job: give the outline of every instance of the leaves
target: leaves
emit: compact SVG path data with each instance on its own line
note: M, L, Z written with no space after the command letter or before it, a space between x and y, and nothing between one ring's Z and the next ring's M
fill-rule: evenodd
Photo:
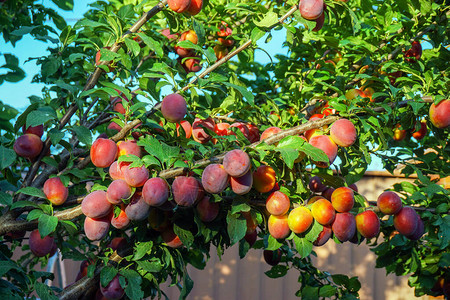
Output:
M230 238L231 245L235 244L245 236L247 228L247 223L245 219L238 214L232 214L230 211L227 216L227 231Z

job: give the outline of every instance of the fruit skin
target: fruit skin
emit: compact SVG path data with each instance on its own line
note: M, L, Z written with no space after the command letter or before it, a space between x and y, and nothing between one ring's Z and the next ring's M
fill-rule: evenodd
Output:
M199 201L196 207L199 217L203 222L210 222L217 218L218 214L219 214L220 204L216 202L210 202L210 198L209 196L205 196L202 200Z
M191 0L167 0L169 8L175 12L180 13L187 11L191 3Z
M228 187L229 179L229 175L225 170L223 165L219 164L209 164L204 170L202 174L202 184L204 189L209 193L214 194L218 194L224 191Z
M232 131L228 129L231 125L227 123L217 123L219 124L215 124L214 132L219 136L227 136L232 134Z
M419 41L413 41L412 44L411 48L404 53L405 60L410 63L415 63L421 58L422 52L422 47Z
M186 140L187 139L189 139L191 137L192 133L192 128L191 124L187 121L185 120L181 120L180 122L176 124L177 137L178 136L180 136L180 126L182 127L185 133Z
M282 131L283 130L277 127L269 127L262 133L260 137L260 141L262 141L273 135L278 133Z
M163 240L167 245L168 246L172 248L178 248L182 246L183 245L181 241L178 236L174 233L173 228L174 227L170 227L163 231L161 234Z
M143 186L148 179L149 175L149 171L148 170L145 166L129 168L131 167L127 166L120 169L122 170L124 176L124 180L125 180L127 184L133 187L139 187Z
M295 234L300 234L307 231L310 227L312 224L314 220L310 210L307 208L303 206L298 206L300 207L295 208L289 213L288 220L288 225L291 231L292 230Z
M120 179L124 179L123 173L122 172L117 161L115 161L110 165L109 169L109 173L110 177L114 180Z
M157 177L150 179L146 181L143 187L142 192L143 198L146 203L151 206L159 206L163 204L168 200L170 191L168 183L164 179Z
M187 10L186 9L186 13L192 16L194 16L198 14L201 10L203 6L203 0L191 0L191 2Z
M315 26L312 30L314 32L318 32L323 27L325 19L325 11L323 11L323 13L314 21L316 21L316 25Z
M125 206L123 203L121 206L119 215L116 217L113 216L111 219L111 224L114 228L119 229L123 229L127 227L130 223L131 221L128 217L125 211Z
M426 135L428 130L427 129L426 121L421 121L420 124L420 129L418 131L414 131L413 129L412 135L416 140L420 140L424 138Z
M327 186L322 183L322 179L318 176L315 176L311 178L309 182L309 187L312 192L324 192L327 188Z
M32 134L36 135L40 138L41 138L44 132L44 126L42 125L34 126L30 126L27 128L25 128L25 125L23 125L22 130L24 134Z
M257 232L255 229L254 231L250 233L246 233L246 236L245 234L244 238L248 243L250 246L251 247L253 246L256 241L258 236L257 237Z
M357 134L356 129L353 123L346 119L340 119L332 124L330 131L330 136L333 141L338 145L344 147L348 147L354 144L357 138Z
M286 213L285 215L279 216L270 215L269 219L268 220L268 230L270 234L271 235L276 239L282 239L288 237L291 231L288 224L288 216Z
M420 217L419 216L418 223L416 230L410 235L407 235L406 237L411 240L418 240L422 237L425 232L424 224Z
M249 130L249 136L248 138L251 143L254 143L260 140L260 135L259 130L257 126L252 124L248 124L246 125Z
M313 245L317 246L321 246L325 244L328 241L332 234L332 231L331 226L324 226L322 230L317 238L313 243Z
M107 193L107 200L112 204L118 204L122 203L122 200L128 199L131 195L131 189L129 185L123 180L121 179L117 179L119 180L115 180L108 186Z
M264 261L265 259L266 263L272 266L274 266L278 265L281 260L281 258L282 254L280 249L278 249L274 251L270 250L264 250L263 253Z
M402 208L402 202L400 197L394 192L390 191L385 191L387 192L384 192L378 197L377 202L377 206L382 213L386 215L390 215L397 214Z
M136 141L134 140L131 140L127 141L120 141L117 143L118 151L118 157L125 155L134 155L140 157L142 156L142 151L140 146L138 146Z
M356 222L354 217L351 213L345 212L343 213L337 213L334 221L332 225L332 230L339 241L344 242L350 240L354 235L356 231Z
M142 193L138 192L136 192L131 199L130 203L126 206L125 211L126 214L129 219L133 221L138 221L143 220L147 218L149 214L150 207L144 200Z
M398 213L394 215L394 219L393 220L394 226L399 233L405 235L405 236L409 236L414 234L417 228L420 219L416 211L411 207L403 207Z
M290 201L287 195L279 191L276 191L269 195L269 196L266 201L266 208L268 212L272 215L279 216L286 214L289 210L290 206Z
M214 47L214 52L216 56L217 60L219 60L226 56L229 52L229 50L225 47L221 45L217 45L215 46Z
M319 18L322 15L323 11L324 4L323 0L301 0L299 4L299 10L303 18L304 18L308 20L315 20Z
M14 143L14 144L13 148L17 155L23 157L30 159L32 159L38 156L41 152L43 148L43 143L39 136L38 136L34 134L29 134L27 133L17 138L17 139Z
M208 118L203 120L198 118L195 119L192 125L192 133L194 140L202 144L208 142L211 138L212 137L208 134L206 132L202 127L204 127L214 132L215 124L214 120L210 117Z
M312 215L317 222L322 225L327 225L332 224L335 218L335 211L330 201L329 201L325 199L319 199L313 203L311 207L311 211Z
M43 188L43 191L49 201L54 205L59 205L63 204L66 200L68 196L69 192L67 186L66 188L59 177L54 177L45 181Z
M100 218L94 218L86 217L84 224L84 230L86 237L90 240L94 241L103 239L107 234L109 230L110 222L110 221L112 217L112 213L107 216Z
M202 66L199 58L188 58L190 59L186 59L182 65L186 72L187 73L193 72L197 72L201 70L202 68Z
M187 105L186 101L182 95L176 94L171 94L164 97L161 106L161 111L165 119L170 122L176 123L182 121L187 112Z
M119 275L116 275L107 285L106 287L101 286L101 282L100 284L100 288L101 294L109 300L118 300L122 298L124 296L125 292L123 288L121 286L119 280Z
M276 174L274 170L274 169L269 166L263 165L261 165L253 174L253 186L258 192L262 193L266 193L270 191L274 188L276 181Z
M448 100L443 100L436 105L434 102L430 107L429 112L430 120L434 126L441 129L446 128L450 126L450 100L446 99Z
M173 182L172 185L172 189L173 197L176 203L181 206L192 206L197 200L199 196L200 190L198 181L193 177L178 176Z
M377 215L371 210L367 210L365 211L360 213L356 215L355 219L356 223L356 227L359 233L364 237L368 239L372 238L378 235L380 230L380 221Z
M98 138L92 145L90 151L90 157L92 162L96 167L103 168L109 167L116 159L118 154L118 148L115 142L109 139Z
M328 163L326 162L315 162L315 163L318 167L325 168L332 164L336 158L338 149L336 145L331 139L329 136L323 135L317 135L310 138L309 142L311 145L324 151L328 158Z
M91 218L100 218L108 215L112 209L112 205L107 199L107 193L104 191L98 190L93 192L92 192L86 196L83 200L81 204L81 208L84 215Z
M223 161L223 166L226 172L231 176L236 177L240 177L246 174L249 170L251 165L250 158L247 153L239 149L235 149L230 151L225 154Z
M393 139L396 141L401 141L405 139L406 137L406 130L401 129L400 130L401 126L400 124L397 124L393 131Z
M37 228L31 232L31 233L29 237L29 245L30 249L35 256L40 257L46 256L46 255L51 253L52 249L55 245L54 238L50 236L47 236L43 238L41 238L40 234Z
M194 30L190 30L183 32L180 37L179 41L182 41L187 40L193 43L193 44L197 44L198 42L198 37ZM195 51L193 49L189 49L178 46L175 46L175 51L181 58L193 56L195 55Z
M328 200L331 201L331 197L333 192L334 192L335 189L331 187L329 187L324 191L322 192L322 196Z
M331 202L335 210L339 212L346 212L350 211L353 207L354 203L354 194L353 190L347 187L341 187L336 189L333 193L331 197Z
M219 164L210 164L203 170L202 179L202 184L204 189L209 193L214 194L218 194L224 191L228 187L229 177L228 173L224 169L223 165Z
M249 170L246 174L240 177L230 177L230 185L234 193L241 195L248 193L251 189L253 184L253 175L251 170Z

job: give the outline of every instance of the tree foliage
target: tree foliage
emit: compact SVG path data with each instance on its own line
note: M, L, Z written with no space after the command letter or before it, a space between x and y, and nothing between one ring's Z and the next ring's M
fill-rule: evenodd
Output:
M251 247L275 251L281 256L281 262L265 274L271 277L284 276L290 267L299 270L299 296L309 299L332 297L347 299L357 298L360 284L357 278L323 272L312 265L310 257L323 226L315 221L306 232L278 240L269 234L264 204L268 194L252 190L248 194L238 195L229 188L210 197L220 208L217 218L204 223L196 209L173 205L166 212L154 209L153 218L167 216L183 247L171 248L148 220L132 222L126 230L112 228L98 244L85 237L83 229L84 219L80 204L89 191L106 191L112 180L106 169L92 165L89 150L101 133L116 142L135 138L143 150L143 156L121 156L118 163L129 162L134 167L145 166L151 177L162 177L171 185L175 177L188 174L199 179L207 165L221 162L228 151L238 148L249 154L253 172L262 164L274 168L281 192L288 196L293 206L304 205L313 194L308 185L311 177L318 176L330 187L348 186L360 180L375 157L381 159L384 168L392 173L401 166L401 174L418 176L414 183L402 182L394 186L404 205L414 207L425 224L425 235L416 241L394 234L393 216L385 217L381 223L381 235L366 241L377 256L377 266L397 275L410 275L409 283L417 295L436 295L444 291L432 289L440 279L449 282L450 205L449 190L436 183L450 174L448 128L436 128L429 119L429 107L449 98L448 1L387 0L326 1L324 27L315 32L316 22L302 18L297 1L206 0L200 13L194 16L174 12L163 2L152 0L94 1L85 16L70 27L54 10L34 0L7 0L0 3L0 27L4 41L16 46L25 35L48 43L48 55L31 59L41 68L32 81L45 84L42 94L30 96L30 106L23 112L0 102L0 202L2 206L0 255L1 265L0 295L13 299L27 297L34 291L43 299L76 299L93 286L107 286L117 274L128 298L161 297L160 283L179 283L182 299L188 295L194 285L185 268L189 264L200 269L204 268L212 245L220 257L229 246L239 244L239 254L243 258L251 246L245 237L251 221L258 225L258 241ZM223 136L205 128L215 140L204 143L185 138L176 124L166 121L160 110L163 97L176 91L185 97L188 106L187 121L211 117L217 122L242 122L256 125L261 133L269 127L278 127L284 130L260 143L251 143L238 127L230 129L234 134ZM15 235L38 228L41 236L52 236L64 259L92 261L84 278L64 290L49 288L43 282L53 274L34 271L35 265L48 263L48 255L40 258L30 252L28 243ZM339 147L337 162L327 168L317 168L315 164L328 161L326 154L297 135L308 130L325 128L340 118L347 118L356 126L358 139L352 147ZM13 146L25 127L44 125L43 150L32 160L17 156ZM263 43L285 32L287 37L282 46L289 49L288 55L277 55L266 65L255 60L255 51L264 51ZM61 206L51 205L42 189L45 181L57 175L69 190L69 199ZM0 81L18 82L26 76L14 54L5 53ZM187 73L188 58L177 58L177 47L191 49L190 55L200 60L203 70ZM362 195L356 194L353 214L372 209ZM114 237L126 237L128 247L116 254L109 245ZM198 42L178 41L179 34L194 29ZM419 130L423 118L429 130L422 140L410 136ZM419 42L424 49L418 59L410 55L413 42ZM72 10L73 0L53 0L62 10ZM325 104L333 114L315 121L309 117L323 112ZM404 140L395 140L396 128L407 131ZM17 260L10 259L19 247L27 253ZM168 38L167 28L178 37ZM118 102L124 111L114 110ZM113 212L116 217L120 210L117 205Z

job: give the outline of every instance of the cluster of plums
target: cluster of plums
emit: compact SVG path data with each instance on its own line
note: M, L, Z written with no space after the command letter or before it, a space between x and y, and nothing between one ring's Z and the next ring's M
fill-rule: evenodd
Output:
M304 205L298 206L292 209L289 197L280 191L276 191L269 195L266 201L266 209L270 215L268 221L268 230L271 236L277 239L287 238L292 232L299 234L305 233L312 225L315 219L323 228L313 245L322 247L333 235L341 242L349 241L354 243L358 243L357 231L363 237L369 239L378 236L380 229L380 219L377 214L378 212L384 215L393 215L393 223L396 231L411 240L418 240L424 233L424 225L420 217L412 207L403 207L400 197L394 192L388 191L381 194L378 198L376 207L368 207L361 212L354 215L353 211L355 199L354 192L358 190L355 185L335 189L322 184L320 177L314 176L310 181L309 186L312 192L322 193L322 196L314 196ZM269 258L278 257L280 253L267 250L265 257L270 265L273 261Z

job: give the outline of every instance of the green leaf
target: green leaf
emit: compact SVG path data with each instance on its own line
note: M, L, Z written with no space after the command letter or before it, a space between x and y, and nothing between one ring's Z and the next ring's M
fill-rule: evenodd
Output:
M59 220L59 222L68 232L71 236L72 236L78 233L78 229L76 225L71 221L65 220Z
M306 286L302 288L302 299L307 300L318 300L319 298L319 287L307 286Z
M315 220L314 221L312 227L309 229L305 235L305 237L308 241L313 242L317 239L319 235L322 231L324 227Z
M283 160L285 162L289 169L292 169L294 165L295 160L297 159L299 155L299 151L294 149L278 149L277 147L276 151L280 153Z
M1 170L5 169L11 165L15 161L17 156L14 150L6 148L0 145L0 168Z
M135 271L127 269L128 270L121 270L120 274L124 277L125 277L127 281L127 285L125 289L125 292L128 297L133 300L139 300L144 298L144 292L143 292L141 287L142 279L140 275Z
M271 268L271 270L265 272L266 275L270 278L277 278L284 277L289 269L288 266L284 265L276 265Z
M38 229L40 234L42 238L46 236L55 231L56 228L58 223L58 218L54 216L52 216L45 214L41 214L38 220Z
M48 133L48 135L50 139L53 146L55 146L64 138L65 134L65 133L55 128L52 128Z
M249 104L253 106L254 104L254 95L247 88L240 86L227 82L223 82L224 85L231 87L235 89L247 100Z
M47 121L56 119L57 117L55 111L50 107L42 107L30 112L27 117L26 120L26 127L35 126L41 125L46 123Z
M20 271L21 270L19 266L12 261L0 261L0 277L2 277L8 272L12 269Z
M304 153L308 156L314 161L319 162L329 162L328 156L325 153L325 152L320 149L313 146L308 143L304 143L300 148L299 151L300 151Z
M37 294L41 300L58 300L58 296L57 298L53 293L52 289L43 283L37 282L35 284L35 290Z
M182 288L180 294L179 299L186 299L186 298L191 291L193 287L194 283L193 281L188 274L186 270L183 273L183 281Z
M126 38L125 39L125 43L128 49L132 52L134 56L138 56L140 52L141 47L140 47L139 43L132 39Z
M267 242L267 246L264 248L267 250L276 250L280 248L283 244L279 242L279 241L272 236L270 235L268 235Z
M235 214L239 212L246 212L250 211L251 208L247 201L243 199L234 199L232 203L231 212L231 214Z
M141 242L137 244L135 248L133 260L137 261L138 260L139 260L145 255L150 252L153 246L153 242L151 241L147 241L149 242Z
M90 130L87 127L83 126L73 126L72 128L81 143L85 144L87 146L91 146L92 142L92 138Z
M0 192L0 204L3 205L9 206L12 205L13 201L12 195L9 194L4 192Z
M110 266L106 266L104 267L103 267L100 273L100 283L102 287L106 287L117 274L118 273L117 269L114 268Z
M258 21L255 20L254 23L259 27L264 27L268 28L272 26L278 22L278 16L275 12L271 11L267 13L262 20Z
M157 273L161 271L163 267L160 260L157 258L152 258L151 260L147 261L138 261L137 263L139 267L148 272L155 273Z
M28 207L32 207L39 208L39 207L36 203L29 201L19 201L12 204L10 209L12 210L17 208Z
M326 286L322 286L319 290L319 295L320 297L324 297L326 298L331 297L335 295L337 291L336 287L334 287L330 285L324 285Z
M191 231L178 226L177 224L174 224L173 229L175 234L178 236L185 247L190 248L192 245L194 241L194 237Z
M304 258L308 256L312 251L313 246L312 242L309 241L305 238L301 238L296 235L295 234L293 239L297 250L297 251L302 258Z
M30 211L27 216L27 221L31 221L39 218L43 213L44 212L40 209L35 209L31 211Z
M73 10L74 5L73 0L53 0L51 1L57 5L57 6L63 10L69 11Z
M148 47L156 53L158 57L162 58L164 55L164 51L160 44L156 41L150 37L149 37L144 33L138 33L138 35L144 42Z
M23 193L23 194L31 196L40 198L47 199L47 198L43 191L40 189L33 187L26 187L17 191L17 193Z
M227 231L230 238L230 241L231 245L235 244L245 236L247 228L247 223L244 217L243 217L238 214L233 214L230 212L228 212L227 219Z

